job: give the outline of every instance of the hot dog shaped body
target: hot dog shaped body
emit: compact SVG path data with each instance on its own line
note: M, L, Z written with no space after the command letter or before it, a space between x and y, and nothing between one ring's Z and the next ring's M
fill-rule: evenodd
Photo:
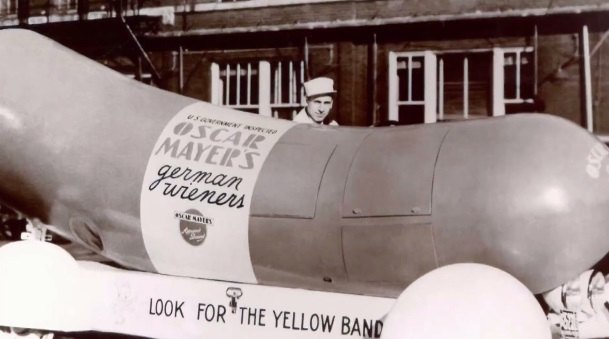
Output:
M201 102L135 82L39 35L25 30L2 30L0 40L0 199L121 264L134 269L184 276L396 297L410 282L437 267L458 262L484 263L506 271L525 283L536 294L565 283L598 262L609 251L609 181L607 148L581 127L550 115L526 114L464 122L377 128L317 126L267 118Z

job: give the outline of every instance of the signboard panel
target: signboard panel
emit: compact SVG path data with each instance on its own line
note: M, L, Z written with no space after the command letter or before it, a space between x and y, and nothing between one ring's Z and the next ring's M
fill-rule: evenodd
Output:
M85 278L99 291L89 311L94 312L92 330L165 338L359 338L380 338L384 317L392 307L394 299L235 283L180 277L159 276L155 274L93 268L85 270Z
M268 154L284 132L295 124L289 121L262 117L202 103L195 103L183 109L167 124L152 151L143 181L140 205L142 231L147 252L157 271L166 274L256 283L249 252L248 227L253 190L261 168Z

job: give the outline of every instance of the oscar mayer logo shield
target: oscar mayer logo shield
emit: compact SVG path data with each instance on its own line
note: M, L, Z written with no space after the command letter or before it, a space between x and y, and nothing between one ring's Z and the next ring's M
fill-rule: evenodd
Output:
M207 236L207 227L213 225L213 223L211 219L204 216L202 213L195 209L189 209L184 212L175 212L175 216L179 221L179 230L182 237L186 242L193 246L199 246L204 242Z

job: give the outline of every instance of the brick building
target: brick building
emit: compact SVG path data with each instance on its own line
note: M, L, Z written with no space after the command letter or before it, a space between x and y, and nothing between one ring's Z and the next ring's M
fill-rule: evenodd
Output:
M609 134L609 66L606 39L609 34L609 0L512 0L492 1L470 0L243 0L239 1L201 0L0 0L0 24L3 28L20 26L38 31L123 73L185 95L255 113L289 119L303 103L301 82L307 78L324 75L335 79L339 93L331 118L343 125L370 126L396 121L401 124L477 118L532 111L546 112L564 117L600 135Z

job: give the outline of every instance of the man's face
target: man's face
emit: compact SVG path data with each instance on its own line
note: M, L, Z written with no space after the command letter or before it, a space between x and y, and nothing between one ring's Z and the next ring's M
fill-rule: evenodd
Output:
M327 116L332 108L333 100L332 96L328 95L323 95L312 98L307 101L307 111L312 119L316 121L317 123L321 123Z

